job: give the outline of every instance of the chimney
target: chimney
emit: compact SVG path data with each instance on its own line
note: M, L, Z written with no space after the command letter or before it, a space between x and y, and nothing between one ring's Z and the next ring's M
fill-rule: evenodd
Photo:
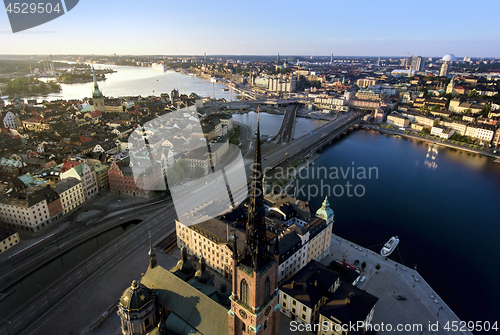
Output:
M295 281L292 281L291 284L291 288L294 289L295 287Z

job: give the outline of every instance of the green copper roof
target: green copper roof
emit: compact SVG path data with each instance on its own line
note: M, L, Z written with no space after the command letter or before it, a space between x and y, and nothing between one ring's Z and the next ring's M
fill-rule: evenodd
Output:
M332 209L330 208L331 207L326 196L325 199L323 203L321 208L316 212L316 216L323 219L328 222L330 218L332 218L334 217L334 213Z

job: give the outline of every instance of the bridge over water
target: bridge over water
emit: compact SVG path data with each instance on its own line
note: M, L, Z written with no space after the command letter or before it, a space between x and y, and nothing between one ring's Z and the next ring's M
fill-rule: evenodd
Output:
M313 154L319 151L324 147L330 144L336 139L358 126L364 114L353 112L349 112L340 115L336 120L331 121L316 129L314 132L306 134L294 140L287 144L284 144L274 151L266 155L264 155L262 163L264 168L273 168L283 163L290 162L293 157L298 156L304 157L308 155Z

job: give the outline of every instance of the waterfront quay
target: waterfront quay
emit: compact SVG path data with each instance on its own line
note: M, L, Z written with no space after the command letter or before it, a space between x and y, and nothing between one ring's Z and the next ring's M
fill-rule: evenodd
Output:
M374 325L392 325L393 330L389 331L385 328L384 334L473 334L469 331L455 332L446 330L442 327L447 325L451 327L452 321L459 325L461 321L418 272L366 248L332 234L330 255L320 262L326 265L333 261L347 262L352 264L358 259L360 264L366 261L366 267L361 275L365 280L358 282L357 286L369 293L375 295L378 299L372 323ZM416 328L400 331L396 330L397 325L402 325L408 327L416 325L422 325L422 329L417 331ZM395 299L400 295L405 296L406 300ZM429 325L435 327L436 323L438 329L430 329ZM380 265L379 270L376 265Z
M436 139L420 137L416 135L407 134L400 130L391 130L383 128L378 125L362 123L362 127L373 130L377 130L381 133L389 135L401 136L412 139L449 148L487 156L494 158L496 158L495 162L500 162L500 154L496 154L492 153L487 150L483 150L473 149L456 144L453 144Z

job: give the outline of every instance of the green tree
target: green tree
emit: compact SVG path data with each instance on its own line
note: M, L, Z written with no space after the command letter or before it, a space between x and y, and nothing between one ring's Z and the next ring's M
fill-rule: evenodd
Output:
M203 168L199 166L196 166L192 174L192 178L195 179L201 178L204 175L204 171L205 172Z
M380 263L379 265L378 263L375 268L377 269L375 270L379 270L381 267Z
M424 94L425 97L428 93L428 89L424 87L420 87L419 90L419 92L423 92Z

